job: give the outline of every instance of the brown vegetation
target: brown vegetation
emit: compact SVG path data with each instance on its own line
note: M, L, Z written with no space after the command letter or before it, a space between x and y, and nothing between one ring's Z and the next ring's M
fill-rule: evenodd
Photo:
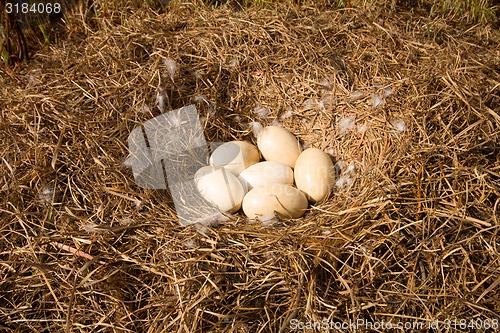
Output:
M293 323L354 321L423 323L438 322L442 331L454 320L498 320L500 277L500 32L488 25L457 26L444 19L433 19L410 12L352 9L326 11L280 4L275 9L216 10L184 3L159 14L147 8L131 10L118 5L100 9L99 22L92 26L75 16L68 20L68 37L56 45L44 46L30 61L0 70L0 327L2 331L101 332L291 332ZM335 158L355 167L327 201L311 208L303 218L266 224L250 223L240 213L227 223L206 230L178 225L170 196L163 191L138 189L123 162L128 153L127 138L133 128L160 113L157 94L165 94L166 110L196 102L204 123L207 141L253 140L249 123L257 120L266 125L278 120L310 146L332 151ZM179 70L171 77L164 59L175 60ZM264 118L254 112L256 105L270 111Z

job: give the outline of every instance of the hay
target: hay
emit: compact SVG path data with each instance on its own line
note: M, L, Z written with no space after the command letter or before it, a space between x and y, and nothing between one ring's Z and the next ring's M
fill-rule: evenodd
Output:
M441 18L432 20L416 14L355 9L320 12L312 8L283 5L269 9L232 12L183 3L159 14L147 8L137 10L120 6L98 8L98 27L72 22L67 40L40 50L31 61L1 70L0 226L0 326L3 331L132 332L285 332L304 327L304 331L321 331L320 322L331 325L366 320L356 329L370 331L369 323L437 324L442 331L446 325L498 320L500 270L499 215L500 203L500 32L487 25L458 27ZM168 192L138 188L124 162L128 154L127 137L132 129L160 113L159 99L167 111L197 101L208 141L250 140L253 120L268 125L278 120L310 146L332 151L338 163L339 185L327 201L310 209L302 219L265 224L250 223L241 215L215 228L180 227ZM176 62L178 71L169 72L166 58Z

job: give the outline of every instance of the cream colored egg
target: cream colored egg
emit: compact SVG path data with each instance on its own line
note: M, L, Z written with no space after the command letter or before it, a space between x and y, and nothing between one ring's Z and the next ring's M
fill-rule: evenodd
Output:
M260 186L254 188L248 192L243 201L243 212L251 219L258 218L262 220L266 220L273 216L275 211L281 216L287 218L299 218L304 214L308 206L308 202L306 196L300 191L291 185L283 184L274 184L270 185Z
M241 172L250 166L260 161L260 155L257 147L246 141L231 141L223 144L214 150L210 158L210 165L218 167L223 167L238 176Z
M194 176L196 186L199 192L206 200L214 205L221 211L233 213L240 209L245 193L244 189L242 185L235 175L223 168L219 168L211 166L206 166L199 169Z
M321 150L314 148L310 148L303 151L298 158L295 165L294 173L295 183L298 189L304 192L309 200L313 202L317 202L323 200L331 191L335 182L335 175L334 166L329 156Z
M238 178L243 185L245 187L249 190L255 187L267 185L271 185L276 183L292 185L294 181L293 174L293 170L287 165L283 163L274 161L264 161L253 165L243 171Z
M301 148L299 142L292 133L283 127L275 126L268 126L260 131L257 137L257 144L264 158L268 161L276 161L281 162L293 168L296 160L301 152Z

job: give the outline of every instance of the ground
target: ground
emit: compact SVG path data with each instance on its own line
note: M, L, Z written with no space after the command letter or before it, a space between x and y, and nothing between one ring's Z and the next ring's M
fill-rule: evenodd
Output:
M312 332L321 330L415 332L427 327L442 332L466 331L493 332L499 327L500 249L500 30L492 23L468 23L401 6L385 7L322 8L284 4L236 11L229 8L214 9L187 2L156 11L151 8L103 7L96 11L99 20L76 15L67 18L65 35L52 44L33 48L30 61L1 67L0 76L0 276L0 328L9 332L115 332ZM127 136L136 127L159 114L192 103L196 103L208 142L242 139L253 142L252 121L268 125L279 122L309 146L321 149L334 156L338 170L336 187L328 199L311 207L302 218L264 223L248 221L240 212L223 224L206 228L179 225L170 195L165 191L138 188L127 164Z

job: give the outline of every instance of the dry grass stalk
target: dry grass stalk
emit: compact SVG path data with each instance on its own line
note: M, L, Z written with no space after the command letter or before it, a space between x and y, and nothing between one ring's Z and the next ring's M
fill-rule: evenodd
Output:
M500 32L485 24L460 29L444 19L431 19L402 11L393 15L361 10L326 11L282 5L277 8L233 12L183 4L161 14L146 9L106 6L96 29L73 23L70 37L58 46L48 46L34 55L32 62L0 71L0 192L0 328L12 332L38 331L213 332L287 332L292 320L341 322L351 320L424 322L499 317L500 303L498 297L500 262L499 226L500 190ZM326 202L310 209L302 219L278 222L270 226L248 222L241 216L214 228L179 227L168 192L138 189L123 162L128 154L126 139L132 129L160 113L156 97L159 91L164 91L166 111L197 101L208 142L252 138L249 123L256 120L268 125L278 120L310 146L332 151L349 180L342 183ZM353 117L355 126L340 134L337 123L345 117ZM176 61L178 70L172 80L164 59ZM71 238L81 256L67 255ZM264 117L254 112L257 104L269 111ZM40 200L38 194L51 192L50 199ZM62 252L47 244L65 244ZM372 97L381 98L374 108Z

